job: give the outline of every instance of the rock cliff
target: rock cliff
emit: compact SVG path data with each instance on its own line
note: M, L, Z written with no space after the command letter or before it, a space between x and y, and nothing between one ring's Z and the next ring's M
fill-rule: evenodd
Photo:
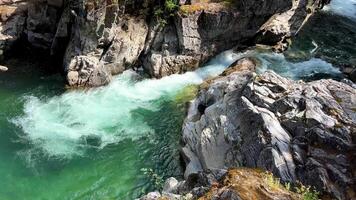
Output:
M323 4L324 0L281 0L227 1L223 0L207 1L180 1L179 5L168 9L164 1L158 0L134 0L130 1L108 0L83 0L79 1L59 0L34 0L30 1L8 0L1 0L0 9L7 11L2 13L0 43L1 55L12 46L14 42L23 39L34 47L46 50L52 55L61 56L63 61L63 68L68 84L72 86L100 86L109 83L112 75L120 73L129 68L143 67L148 74L157 78L176 73L181 73L197 68L217 54L225 50L233 48L241 48L259 43L274 45L280 49L285 47L286 39L295 35L306 20Z

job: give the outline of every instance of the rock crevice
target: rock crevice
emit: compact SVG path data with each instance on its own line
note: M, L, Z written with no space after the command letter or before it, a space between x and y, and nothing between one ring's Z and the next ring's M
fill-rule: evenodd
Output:
M214 80L206 87L200 90L198 97L191 104L188 115L183 126L183 139L186 144L182 151L187 165L185 174L186 178L201 171L208 170L227 169L233 167L251 167L270 171L284 182L293 182L300 181L305 184L314 186L319 190L338 199L354 199L353 188L355 184L353 179L355 166L353 162L355 147L355 116L356 88L346 84L332 80L321 80L307 83L289 80L278 75L272 71L268 71L260 75L255 75L252 71L240 70ZM199 105L205 105L205 110L202 114L199 110ZM213 99L213 103L205 104Z
M63 67L68 84L72 86L85 86L90 87L104 85L110 82L111 76L122 72L127 69L142 67L152 77L159 78L169 75L194 70L222 51L233 48L239 48L261 42L275 45L286 38L294 36L306 19L319 8L320 0L299 1L289 0L263 0L227 2L222 0L212 1L191 1L182 2L177 12L170 16L166 17L155 14L156 5L165 5L159 0L137 0L131 1L105 0L99 3L95 0L70 1L64 0L37 0L27 2L12 0L1 0L0 9L7 12L2 12L0 28L0 52L2 56L11 47L13 43L23 37L33 47L43 49L58 57L62 57ZM83 65L76 60L98 60L97 65ZM73 74L86 74L82 71L94 71L90 76ZM76 62L82 66L75 66Z

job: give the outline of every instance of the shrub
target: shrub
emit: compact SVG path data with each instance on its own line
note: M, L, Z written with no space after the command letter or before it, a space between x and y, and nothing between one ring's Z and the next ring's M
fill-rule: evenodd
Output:
M165 0L164 2L164 6L159 5L155 7L154 11L154 15L158 21L161 25L161 26L165 26L167 24L167 20L171 17L175 15L179 8L178 3L176 0Z

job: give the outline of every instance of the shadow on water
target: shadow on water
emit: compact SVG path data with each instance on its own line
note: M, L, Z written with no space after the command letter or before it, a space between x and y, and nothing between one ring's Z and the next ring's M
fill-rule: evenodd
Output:
M311 18L293 41L291 48L285 53L286 58L292 61L297 61L309 59L313 57L322 59L332 64L336 67L342 68L343 67L356 67L356 21L345 17L336 15L329 12L321 12Z
M178 104L173 100L169 98L164 98L155 103L159 104L157 110L149 110L142 108L137 109L132 111L133 116L136 118L141 118L149 126L153 129L155 133L151 139L152 141L152 147L148 149L146 156L153 162L145 168L150 168L161 177L165 179L172 176L182 179L183 167L180 157L180 150L181 130L185 115L185 103ZM152 191L156 189L154 185L151 185L148 191Z

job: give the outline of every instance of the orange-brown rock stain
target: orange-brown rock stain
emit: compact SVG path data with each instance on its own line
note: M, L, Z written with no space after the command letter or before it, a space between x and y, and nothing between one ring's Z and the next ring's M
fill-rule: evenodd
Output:
M301 199L301 196L289 191L283 187L274 187L269 184L266 178L266 173L259 170L254 169L242 168L237 169L230 169L222 184L217 186L213 186L207 194L198 200L202 200L221 199L220 196L223 192L230 191L234 193L242 199L245 200L274 200L278 199L289 200L296 200Z

